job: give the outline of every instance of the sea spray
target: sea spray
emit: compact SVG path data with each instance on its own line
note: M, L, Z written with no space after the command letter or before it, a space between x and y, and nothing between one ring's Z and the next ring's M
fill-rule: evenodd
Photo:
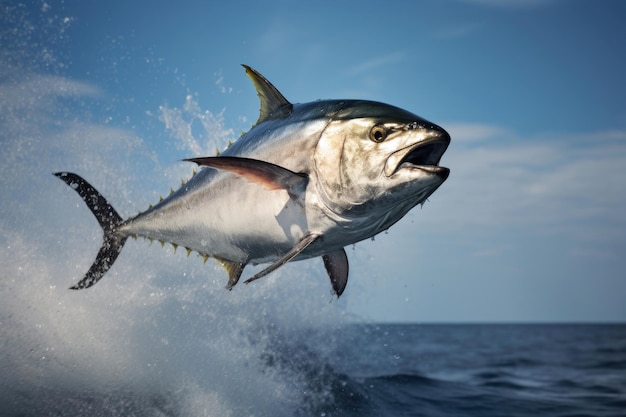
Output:
M2 337L2 379L0 386L3 414L40 415L44 414L85 415L152 415L146 409L168 415L292 415L305 412L330 395L315 380L315 372L323 370L337 331L344 321L349 297L333 301L319 260L301 261L260 281L226 291L227 273L213 260L204 264L202 258L141 240L130 240L104 284L79 293L67 289L87 268L100 244L101 236L92 214L66 199L58 199L66 188L49 174L62 166L89 173L90 178L125 216L140 208L130 205L131 197L148 202L155 191L159 165L157 160L152 167L132 163L152 155L144 142L133 133L84 118L79 124L64 119L63 104L79 109L82 98L79 88L70 101L59 102L54 97L55 86L49 86L55 106L40 107L41 102L31 101L24 112L3 121L12 132L19 132L3 141L3 195L12 197L2 199L0 267L4 276L0 282ZM317 335L313 343L306 335ZM48 149L44 152L27 151L35 149Z

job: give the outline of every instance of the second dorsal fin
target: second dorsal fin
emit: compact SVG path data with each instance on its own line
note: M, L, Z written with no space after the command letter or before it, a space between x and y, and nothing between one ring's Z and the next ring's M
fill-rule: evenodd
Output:
M244 64L242 64L246 71L246 75L251 79L257 91L257 94L260 100L260 114L256 124L260 123L267 120L273 120L282 118L290 114L294 106L267 80L267 79L254 69Z

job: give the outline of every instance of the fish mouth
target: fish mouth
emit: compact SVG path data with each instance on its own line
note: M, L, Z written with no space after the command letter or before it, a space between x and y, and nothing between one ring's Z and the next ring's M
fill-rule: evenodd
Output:
M449 176L449 169L438 165L450 142L450 136L442 129L436 131L435 135L399 150L393 153L388 159L385 169L385 175L391 176L404 169L419 170L439 176L444 180Z

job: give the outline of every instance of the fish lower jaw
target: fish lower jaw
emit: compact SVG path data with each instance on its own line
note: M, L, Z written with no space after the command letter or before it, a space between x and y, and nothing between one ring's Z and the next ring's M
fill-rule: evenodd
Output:
M387 175L387 177L392 178L404 172L406 174L410 175L414 177L436 176L444 180L449 176L450 171L448 168L437 165L416 165L409 162L403 162L394 170L390 171Z
M449 175L450 171L448 168L435 165L415 165L405 162L398 169L415 169L423 171L437 176L445 180Z

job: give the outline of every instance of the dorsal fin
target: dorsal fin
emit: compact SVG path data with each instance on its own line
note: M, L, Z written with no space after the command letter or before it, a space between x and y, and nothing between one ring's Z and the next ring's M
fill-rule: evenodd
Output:
M293 108L292 104L261 74L249 66L241 64L246 70L246 74L252 81L257 91L257 94L260 100L260 116L256 123L257 124L267 120L279 119L290 114Z

